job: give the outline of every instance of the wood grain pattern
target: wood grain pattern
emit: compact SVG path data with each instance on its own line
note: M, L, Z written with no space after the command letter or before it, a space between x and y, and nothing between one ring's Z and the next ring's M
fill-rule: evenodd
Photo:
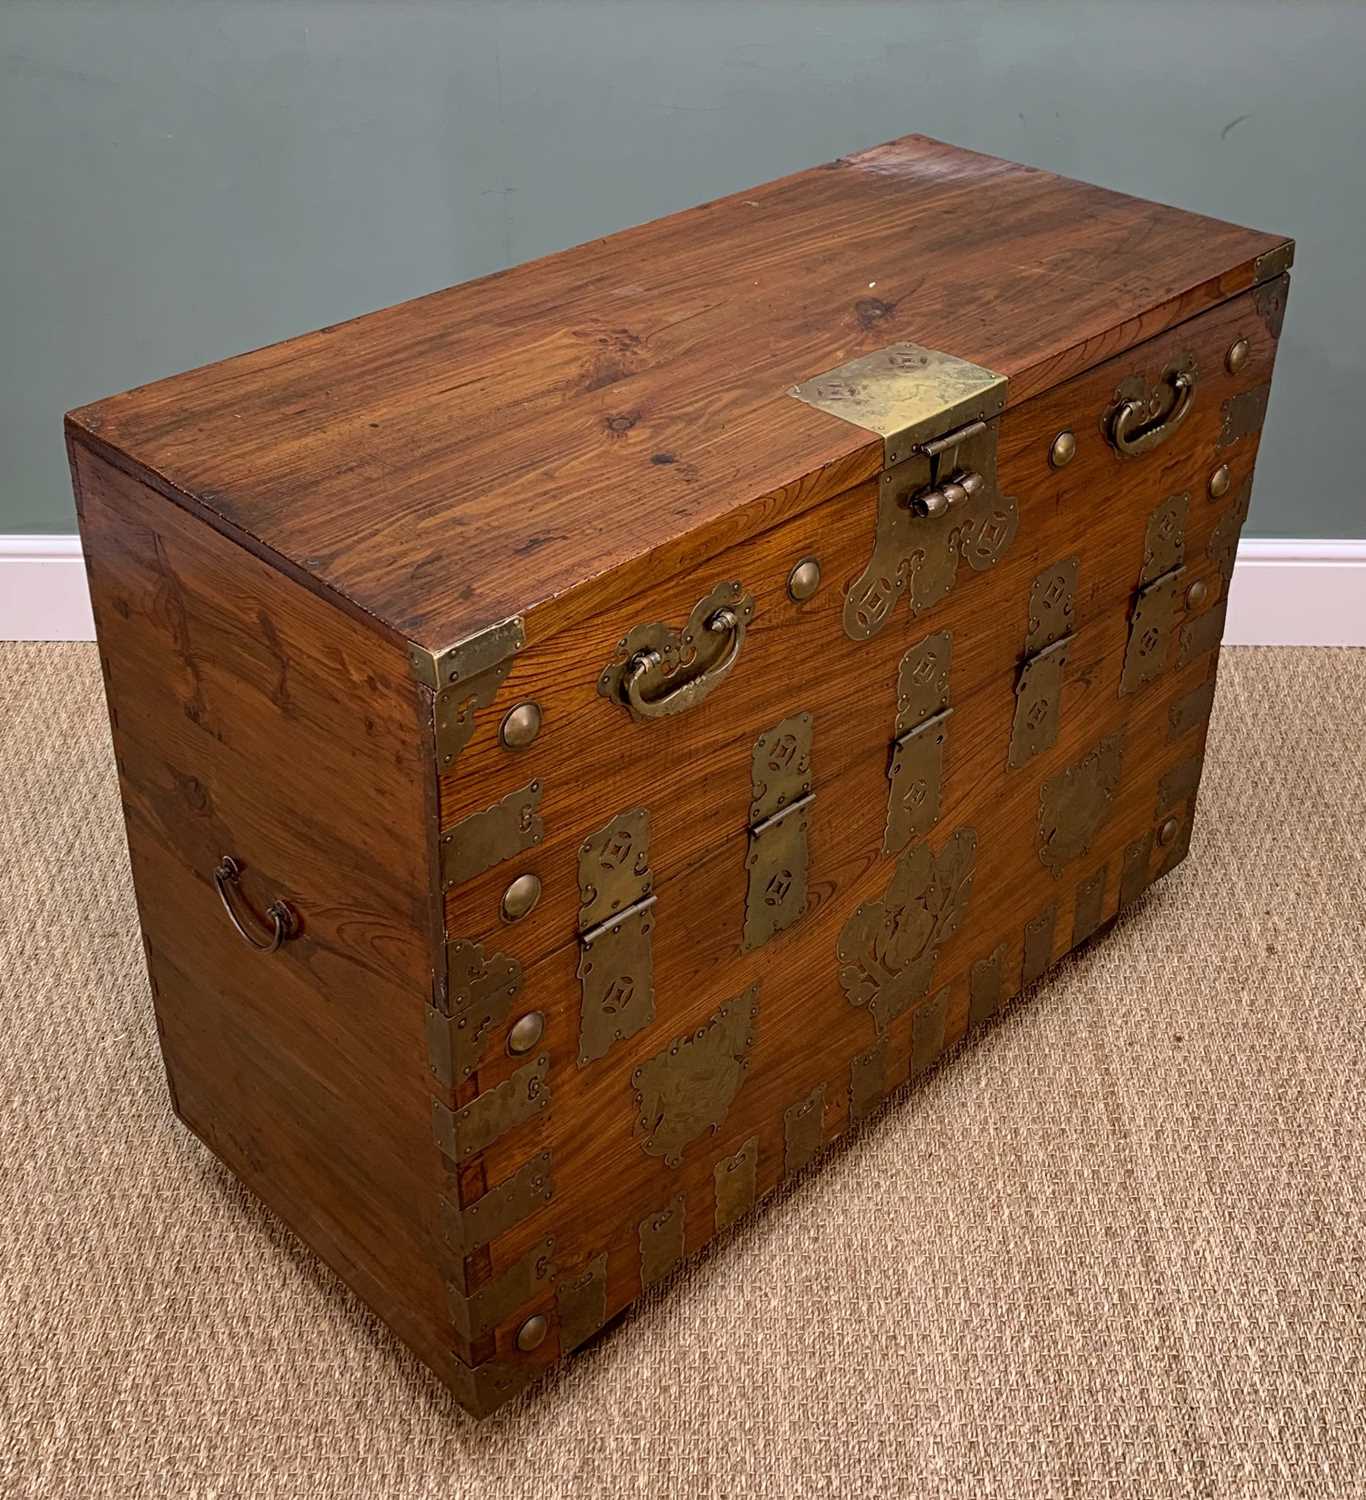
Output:
M180 1117L432 1366L453 1372L438 1225L440 1172L431 1132L421 1002L430 989L433 942L426 783L432 761L421 734L422 696L407 675L402 653L77 445L71 453L150 981L174 1105ZM224 852L243 862L243 894L258 912L279 895L300 913L303 930L274 956L251 952L231 930L210 876Z
M901 338L946 350L1009 375L1016 404L1249 286L1255 258L1283 241L914 136L581 247L82 408L69 419L86 441L300 578L400 635L437 651L509 615L525 613L533 643L651 581L669 576L875 472L880 456L864 432L787 397L789 386Z
M1142 869L1128 872L1128 897L1185 855L1207 717L1195 714L1174 735L1171 710L1211 681L1216 653L1208 650L1179 666L1179 623L1218 610L1222 583L1213 542L1253 473L1258 437L1218 450L1224 401L1269 378L1275 346L1245 296L1007 414L999 443L1002 487L1021 501L1017 545L995 571L965 579L948 599L913 623L905 608L883 638L857 645L838 634L839 586L808 615L792 606L770 630L783 707L813 710L816 801L809 812L810 896L805 919L754 954L742 953L748 742L724 720L723 692L669 729L664 761L643 749L619 756L624 774L652 779L656 792L641 788L657 821L654 950L656 1021L587 1068L576 1066L580 989L575 974L573 844L549 837L539 867L548 887L542 940L529 947L522 1007L544 1011L552 1101L542 1116L490 1145L482 1160L488 1182L501 1181L532 1151L551 1153L555 1198L492 1243L482 1274L495 1279L540 1236L555 1234L555 1275L493 1335L493 1356L525 1365L555 1358L554 1340L530 1355L515 1350L516 1328L534 1311L555 1319L554 1280L607 1255L607 1315L634 1299L641 1286L637 1224L682 1196L689 1253L714 1233L716 1164L757 1137L756 1193L763 1195L785 1175L784 1112L823 1086L822 1140L848 1126L856 1061L866 1110L868 1054L879 1039L867 1011L850 1005L839 986L836 941L857 904L881 898L897 861L880 853L887 795L887 745L895 715L895 665L901 651L933 629L954 632L943 814L927 841L937 852L959 828L977 833L976 882L963 926L942 948L928 995L891 1022L883 1042L885 1090L907 1082L964 1033L973 1004L973 967L996 958L996 991L975 1001L979 1019L1019 990L1027 970L1055 960L1117 915L1129 848L1138 844ZM718 1131L690 1144L676 1169L640 1149L630 1075L671 1037L687 1033L751 983L759 984L755 1036L745 1078ZM1058 742L1017 771L1005 767L1030 584L1040 569L1068 554L1079 557L1079 587ZM1190 490L1182 598L1160 676L1135 694L1119 694L1131 601L1141 579L1148 517L1171 492ZM1112 733L1123 735L1122 777L1114 806L1086 852L1053 877L1039 858L1037 829L1042 785ZM1194 352L1203 375L1195 410L1178 436L1143 460L1120 461L1100 435L1099 418L1120 379L1137 368L1155 375L1178 352ZM568 771L575 791L555 800L556 769L546 769L548 824L558 806L570 827L586 828L595 777L576 774L607 730L578 703L563 712L564 739L543 746L547 766ZM794 548L751 542L759 590L782 582ZM1052 436L1065 425L1078 431L1078 459L1059 473L1046 463ZM861 564L868 534L845 555L846 527L830 525L819 550ZM516 1065L494 1041L476 1086L492 1086ZM1224 459L1235 467L1235 486L1218 502L1206 497L1207 476ZM1223 369L1222 354L1239 335L1252 343L1252 357L1235 378ZM1026 928L1046 913L1038 962L1026 954ZM761 680L743 712L769 715ZM1198 581L1209 591L1198 607L1185 602L1185 588ZM1170 845L1155 836L1171 811L1179 825ZM461 890L448 899L448 917L467 915ZM758 650L739 672L745 685L762 658ZM462 789L458 776L442 784L444 798ZM672 795L685 803L677 819L667 812ZM804 643L778 655L784 634ZM503 929L506 946L521 941L515 926ZM513 674L536 670L532 652Z

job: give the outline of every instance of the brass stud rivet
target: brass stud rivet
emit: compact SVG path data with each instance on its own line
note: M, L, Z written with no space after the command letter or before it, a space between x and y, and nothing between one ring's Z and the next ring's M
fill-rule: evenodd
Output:
M1054 469L1061 469L1070 463L1075 456L1077 447L1075 435L1072 430L1062 430L1054 439L1049 450L1049 462Z
M508 749L521 749L530 745L538 735L542 722L542 712L538 703L528 701L515 705L503 719L500 730L501 743Z
M538 902L542 888L540 879L534 874L526 873L513 880L504 893L501 905L502 917L509 922L514 922L526 916Z
M1197 608L1206 601L1209 591L1208 586L1203 580L1197 580L1191 584L1186 594L1186 602L1188 607Z
M527 1352L536 1349L545 1339L548 1329L547 1319L542 1315L536 1314L526 1320L518 1331L516 1341L518 1349Z
M821 568L818 559L810 557L803 559L796 564L790 573L787 586L789 595L794 601L800 603L808 600L818 591L821 580Z
M1229 373L1235 374L1239 372L1246 363L1250 352L1249 342L1244 338L1238 338L1229 348L1225 357L1225 364Z
M1178 834L1180 825L1178 819L1170 817L1161 825L1157 836L1159 844L1165 847L1171 845Z
M515 1022L509 1032L507 1040L507 1050L510 1055L522 1055L532 1050L539 1042L544 1032L544 1013L537 1011L525 1014Z
M1208 484L1208 491L1211 498L1216 499L1220 498L1228 492L1231 482L1231 472L1227 464L1222 464L1211 474Z

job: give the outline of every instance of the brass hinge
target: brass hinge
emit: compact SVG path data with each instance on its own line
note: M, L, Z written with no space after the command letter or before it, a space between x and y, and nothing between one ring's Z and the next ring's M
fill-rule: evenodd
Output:
M949 704L949 673L952 650L952 632L942 631L927 637L904 653L898 669L896 735L892 742L888 769L889 787L883 854L898 854L914 838L922 836L940 820L943 768L949 717L954 713Z
M842 624L850 639L866 640L882 628L902 594L908 590L913 614L940 601L955 585L960 560L979 571L992 567L1013 539L1019 523L1016 501L999 494L997 483L997 432L1007 393L1007 377L957 357L911 343L897 343L791 388L789 394L805 403L883 437L883 472L880 480L871 560L846 593Z
M1144 559L1132 612L1119 690L1120 697L1134 692L1161 675L1166 667L1184 571L1185 530L1190 500L1189 491L1167 497L1153 510L1146 528Z
M644 807L622 812L581 844L579 856L580 914L580 959L578 967L582 998L578 1063L581 1067L605 1055L615 1043L633 1035L654 1020L652 941L654 896L649 861L649 813Z
M409 658L414 676L435 693L434 724L438 768L448 771L469 740L475 727L475 709L488 708L510 668L513 656L525 645L525 629L521 617L513 617L486 628L437 653L414 644L409 646Z
M751 754L751 800L743 950L758 948L802 917L807 903L807 811L815 797L811 785L812 715L805 712L787 717L759 736Z
M1025 656L1016 685L1016 702L1007 760L1009 769L1019 769L1036 755L1056 744L1059 729L1062 676L1071 642L1079 559L1073 556L1040 572L1031 589Z

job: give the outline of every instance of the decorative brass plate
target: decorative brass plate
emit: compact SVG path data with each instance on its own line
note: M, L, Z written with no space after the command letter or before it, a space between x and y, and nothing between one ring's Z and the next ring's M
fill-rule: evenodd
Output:
M1068 863L1084 854L1110 811L1121 772L1123 741L1122 731L1102 739L1081 761L1045 781L1041 790L1038 823L1038 853L1041 861L1056 878Z
M598 679L598 694L625 707L638 722L678 714L704 701L734 670L755 608L754 600L737 580L719 583L695 605L682 629L656 622L635 626L620 640L615 654Z
M1278 340L1281 332L1288 298L1289 276L1282 276L1258 286L1253 293L1253 304L1257 315L1264 325L1273 341Z
M889 766L889 791L883 853L897 854L915 837L923 836L938 821L941 809L943 766L949 714L949 673L952 650L952 633L945 631L928 636L904 653L898 668L896 731Z
M510 658L467 682L442 690L436 694L434 704L434 721L437 757L442 770L449 769L472 736L475 726L475 710L490 707L512 664Z
M1251 475L1243 479L1228 509L1215 524L1207 548L1207 554L1219 570L1226 591L1231 581L1240 533L1249 513L1252 484Z
M817 1154L823 1143L823 1125L825 1101L825 1086L822 1082L807 1096L784 1110L784 1173L791 1174L801 1169Z
M642 1291L666 1278L681 1264L685 1253L685 1195L681 1192L674 1196L667 1208L654 1212L641 1221L638 1232L640 1249Z
M1055 903L1047 906L1025 925L1023 942L1021 983L1025 987L1037 980L1051 965L1057 910Z
M715 1133L728 1111L743 1078L753 1040L758 988L757 982L719 1008L701 1028L679 1037L632 1073L637 1109L636 1132L647 1155L661 1157L672 1168L680 1165L685 1147L707 1132Z
M1294 239L1288 239L1272 250L1265 252L1258 256L1254 262L1253 283L1262 283L1271 278L1282 275L1290 269L1294 262L1295 244Z
M432 1100L434 1135L438 1146L452 1161L461 1162L478 1153L509 1130L540 1113L550 1101L546 1081L549 1065L549 1054L542 1054L493 1088L482 1093L458 1110L452 1111L439 1100Z
M442 1214L446 1241L458 1255L469 1256L523 1220L553 1197L552 1160L549 1150L537 1154L510 1176L462 1209L442 1198Z
M1149 584L1184 563L1185 532L1189 510L1190 496L1188 491L1168 496L1151 513L1146 527L1144 556L1140 576L1140 585Z
M852 1123L860 1122L875 1112L883 1100L886 1090L886 1065L887 1045L885 1037L881 1037L868 1051L854 1055L850 1067L849 1102L849 1116Z
M1221 448L1227 447L1245 437L1259 432L1264 424L1270 392L1269 383L1236 394L1223 404L1223 426L1216 445Z
M440 836L443 885L447 889L473 878L494 865L540 843L544 835L544 826L538 810L542 789L540 780L533 780L527 786L509 793L497 803L483 811L466 817L453 829Z
M446 944L447 968L447 997L452 1013L448 1015L430 1006L426 1013L430 1065L434 1075L448 1087L471 1076L477 1066L495 1029L506 1017L521 987L522 971L517 959L497 952L486 959L481 944L456 939Z
M1150 829L1147 833L1132 841L1125 848L1120 877L1119 908L1122 910L1133 902L1149 884L1148 872L1154 840L1154 833Z
M1003 941L985 958L976 960L971 964L969 984L969 1026L980 1024L996 1013L1001 1007L1004 997L1003 977L1007 946Z
M901 857L881 901L860 904L843 928L837 945L840 983L851 1006L867 1006L880 1035L910 1004L928 994L940 946L957 930L970 898L975 865L976 833L966 828L955 831L936 860L927 843L916 844Z
M649 820L647 809L637 808L619 814L580 845L579 864L581 954L577 972L582 988L578 1066L583 1066L605 1055L615 1043L635 1034L654 1019L652 946L653 916L652 877L648 861Z
M789 394L810 405L884 438L884 467L891 467L908 456L914 445L964 422L996 416L1005 408L1007 377L954 356L909 342L900 342L858 358L791 388Z
M1179 632L1178 666L1184 666L1201 654L1218 648L1223 636L1227 606L1226 598L1211 608L1187 622Z
M560 1352L565 1354L579 1347L602 1328L606 1320L606 1289L608 1254L604 1251L591 1259L580 1274L560 1280L556 1287L556 1302Z
M1168 741L1178 739L1190 730L1206 723L1210 717L1215 694L1215 681L1212 677L1173 702L1169 708L1168 721Z
M1139 591L1133 607L1119 690L1120 697L1133 693L1163 673L1170 651L1170 643L1184 578L1184 569L1176 568Z
M1028 623L1025 647L1027 653L1037 653L1068 636L1073 628L1075 599L1080 562L1079 557L1073 556L1052 565L1038 574L1031 588Z
M715 1199L715 1230L719 1232L742 1217L752 1206L755 1201L759 1140L757 1135L749 1137L734 1155L721 1157L713 1168Z
M1073 637L1067 636L1038 651L1023 662L1015 689L1016 699L1007 762L1009 769L1019 769L1040 753L1056 744L1059 731L1062 680Z
M1103 865L1077 886L1075 897L1072 945L1077 946L1089 939L1102 924L1105 888L1109 865Z
M911 1044L910 1077L914 1079L924 1073L942 1053L945 1040L948 1004L950 989L946 984L911 1013Z
M469 1341L480 1338L526 1302L533 1298L552 1273L551 1256L555 1242L553 1237L547 1237L535 1245L498 1277L467 1296L454 1287L448 1287L448 1300L452 1321L458 1334Z
M473 733L475 709L488 707L511 666L511 658L525 643L524 625L520 617L502 621L437 654L414 645L408 649L414 676L434 691L434 735L438 765L448 770Z
M1165 772L1159 780L1155 817L1159 818L1178 803L1193 795L1198 787L1203 765L1203 753L1198 753L1176 763Z
M748 875L743 942L745 951L756 949L799 919L805 911L808 891L807 810L813 798L811 779L812 715L800 713L783 720L758 737L752 752L750 826L746 867Z

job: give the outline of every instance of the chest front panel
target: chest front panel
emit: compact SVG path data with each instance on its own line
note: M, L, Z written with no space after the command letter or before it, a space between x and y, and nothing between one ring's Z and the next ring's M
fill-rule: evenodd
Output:
M439 819L447 851L448 992L430 1014L456 1281L454 1304L461 1357L498 1362L513 1386L584 1337L1033 979L1182 858L1188 845L1229 574L1247 502L1284 296L1284 279L1232 301L988 421L988 434L963 439L954 466L895 478L914 503L879 527L890 469L541 642L530 615L522 644L460 702L462 742L442 770ZM947 525L924 495L986 472L993 504L950 492Z

